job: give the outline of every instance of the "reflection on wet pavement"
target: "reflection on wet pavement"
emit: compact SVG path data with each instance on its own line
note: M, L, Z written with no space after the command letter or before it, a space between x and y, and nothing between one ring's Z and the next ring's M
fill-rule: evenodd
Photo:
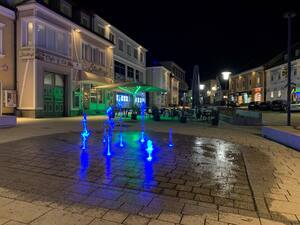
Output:
M110 209L118 209L126 211L143 212L143 205L152 208L162 207L166 204L169 210L181 211L185 203L214 207L232 207L242 210L255 211L255 206L247 178L244 162L238 146L221 140L204 138L174 134L173 138L174 148L168 147L169 134L151 132L147 135L153 140L154 150L152 163L146 160L147 154L143 146L138 142L139 132L128 132L123 134L126 145L124 149L117 147L117 135L111 157L105 156L105 151L100 133L94 134L90 137L87 151L81 151L79 133L66 133L32 138L1 145L0 160L1 169L0 174L0 196L7 196L57 208L69 208L74 211L81 211L82 207L70 207L75 203L91 206L95 205ZM171 199L182 202L182 204L171 204L166 201ZM196 209L185 208L188 212L197 214ZM134 203L136 207L125 207L130 203ZM157 198L157 196L170 196L163 198Z

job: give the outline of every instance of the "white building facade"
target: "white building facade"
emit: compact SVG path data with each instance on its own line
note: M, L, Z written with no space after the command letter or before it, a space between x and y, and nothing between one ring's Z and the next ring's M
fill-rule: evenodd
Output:
M156 106L159 108L167 107L172 106L177 106L179 103L179 80L176 79L170 70L169 70L163 66L154 66L152 67L147 67L147 84L166 90L166 92L160 93L161 92L151 93L149 95L149 106Z
M283 100L287 100L287 63L286 63L267 69L266 72L266 101ZM298 60L293 60L291 63L292 67L291 72L291 78L292 92L291 96L292 102L300 102L300 59L296 59Z

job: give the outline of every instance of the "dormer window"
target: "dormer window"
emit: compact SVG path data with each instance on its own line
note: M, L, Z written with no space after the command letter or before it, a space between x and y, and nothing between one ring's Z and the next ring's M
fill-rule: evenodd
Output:
M86 13L81 12L81 24L84 26L89 28L90 26L90 19L89 15L85 14Z
M60 3L60 11L65 15L69 17L72 17L72 5L69 3L63 0L61 0Z

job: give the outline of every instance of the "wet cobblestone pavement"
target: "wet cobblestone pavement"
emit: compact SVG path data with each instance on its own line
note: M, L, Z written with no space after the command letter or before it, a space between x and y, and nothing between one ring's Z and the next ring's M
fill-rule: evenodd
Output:
M139 133L135 132L128 132L123 136L126 143L126 148L113 147L111 158L106 156L100 133L94 133L89 140L89 147L87 151L81 151L79 133L72 132L31 138L3 144L0 145L0 224L24 224L93 224L177 224L276 224L275 221L264 220L262 214L258 217L258 206L248 176L242 153L247 147L234 144L218 139L205 138L176 134L173 137L175 148L168 148L168 134L156 132L147 133L154 143L153 162L147 162L145 149L138 143ZM262 167L267 167L271 164L264 155L257 152L255 156L264 161Z

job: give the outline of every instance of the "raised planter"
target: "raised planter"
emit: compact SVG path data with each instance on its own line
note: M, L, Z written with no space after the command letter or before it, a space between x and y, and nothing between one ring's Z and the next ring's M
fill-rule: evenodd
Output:
M220 120L222 121L236 125L244 125L257 126L261 126L262 124L262 113L260 112L253 111L249 111L237 109L231 114L233 115L222 113L221 111L220 116Z
M4 128L17 126L16 125L16 116L0 116L0 128Z

